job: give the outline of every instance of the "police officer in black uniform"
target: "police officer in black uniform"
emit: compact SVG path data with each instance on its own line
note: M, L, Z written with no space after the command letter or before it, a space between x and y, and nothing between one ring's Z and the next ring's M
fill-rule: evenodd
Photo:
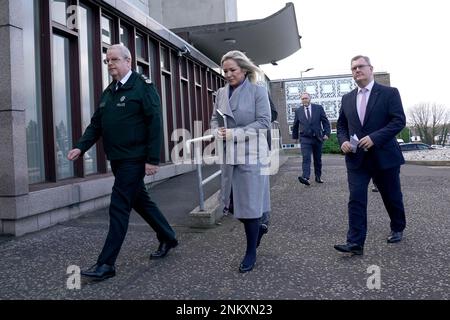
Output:
M103 248L94 266L80 273L84 276L99 281L115 276L115 263L127 231L130 213L132 208L155 230L157 237L160 242L158 250L151 254L149 258L163 258L171 248L176 247L178 243L173 230L157 206L150 198L145 187L143 179L145 175L152 175L157 172L160 158L161 138L161 108L159 96L151 81L131 70L131 53L125 46L117 44L111 46L107 51L105 62L108 66L108 70L114 81L106 88L101 97L99 108L95 112L88 127L81 138L69 152L67 156L68 160L75 160L81 156L102 136L105 152L110 162L115 179L112 191L109 212L110 218L109 231Z

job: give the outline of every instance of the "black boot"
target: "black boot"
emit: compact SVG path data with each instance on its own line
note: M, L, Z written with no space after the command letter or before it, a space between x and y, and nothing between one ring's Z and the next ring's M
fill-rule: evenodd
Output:
M256 249L259 232L260 224L260 219L240 219L244 224L247 242L247 246L246 253L243 260L240 265L239 270L242 273L244 273L252 270L255 264L256 260Z
M268 228L267 224L260 224L259 228L259 232L257 242L257 247L259 247L261 239L262 239L262 236L268 232Z

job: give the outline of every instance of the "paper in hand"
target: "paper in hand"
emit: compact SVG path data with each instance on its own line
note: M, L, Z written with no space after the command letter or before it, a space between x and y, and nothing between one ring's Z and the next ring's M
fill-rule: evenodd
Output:
M350 141L352 153L356 153L359 141L359 138L355 135L357 134L353 134L350 138Z

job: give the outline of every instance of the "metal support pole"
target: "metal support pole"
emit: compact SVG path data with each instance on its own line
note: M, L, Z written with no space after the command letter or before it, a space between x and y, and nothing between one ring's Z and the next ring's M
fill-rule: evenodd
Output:
M198 186L199 192L199 205L200 211L204 211L204 196L202 180L202 172L201 168L202 166L202 162L200 148L194 146L195 150L195 158L197 165Z
M203 185L210 181L222 173L220 170L215 173L203 181L202 174L202 168L203 160L201 152L201 147L197 145L197 143L201 145L200 141L208 141L215 137L212 135L206 135L208 136L197 137L199 138L190 139L186 141L186 152L190 154L191 153L190 144L194 142L194 162L197 166L198 187L199 193L199 207L200 211L204 211L204 196Z

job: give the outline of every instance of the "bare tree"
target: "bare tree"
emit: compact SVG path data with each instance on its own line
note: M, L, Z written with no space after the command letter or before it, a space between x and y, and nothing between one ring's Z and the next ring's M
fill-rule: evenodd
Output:
M450 124L450 112L447 112L445 116L445 120L446 119L444 123L441 127L439 136L440 138L438 143L442 145L446 144L448 142L447 140L448 134L449 136Z
M434 137L439 136L441 141L437 142L441 144L445 143L445 139L450 127L450 109L446 106L435 103L421 103L413 106L409 112L410 120L412 125L421 138L424 143L431 144L435 143Z

